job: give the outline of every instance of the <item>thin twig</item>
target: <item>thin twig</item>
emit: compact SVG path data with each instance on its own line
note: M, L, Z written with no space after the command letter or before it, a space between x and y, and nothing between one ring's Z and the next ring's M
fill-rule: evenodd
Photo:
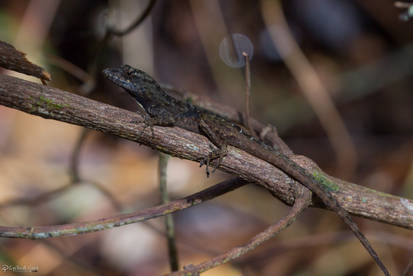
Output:
M311 203L311 192L302 186L297 189L298 192L293 206L287 215L276 223L254 237L245 245L236 247L222 254L200 264L187 266L182 270L178 272L168 274L168 276L189 275L198 275L200 273L238 258L249 252L268 240L274 237L283 230L293 223L296 219Z
M25 206L33 206L42 203L46 202L51 199L65 192L73 187L72 182L70 182L70 183L63 186L50 191L45 192L30 198L17 198L13 199L0 203L0 209L9 207L22 205Z
M336 232L316 234L287 240L280 241L271 245L264 250L245 258L240 262L255 266L262 266L276 256L294 250L311 250L310 247L317 247L341 243L346 243L353 240L354 242L354 234L350 231L343 231L339 232ZM406 251L413 251L413 240L406 237L401 237L391 233L374 231L368 231L366 235L368 239L375 242L393 246L394 247L398 247Z
M157 0L150 0L147 7L142 14L138 16L136 20L130 25L123 30L116 30L108 26L107 27L105 34L101 40L97 43L95 51L95 56L89 70L90 75L95 77L97 75L98 61L105 47L111 39L115 36L122 36L126 35L136 28L149 16ZM85 83L85 86L91 86L87 83Z
M129 26L122 30L116 30L115 28L109 27L107 30L109 35L119 36L123 36L128 34L129 33L142 23L150 14L156 2L156 0L150 0L147 7L146 8L140 16L132 23Z
M57 67L68 73L78 79L82 81L83 83L90 82L92 78L91 75L78 66L67 60L59 56L53 55L48 55L47 58L48 63Z
M342 176L349 178L352 176L356 167L357 157L355 147L343 121L332 100L330 94L313 67L298 45L293 36L284 15L281 5L281 1L271 1L263 0L261 5L263 17L271 37L277 49L286 65L296 80L306 98L312 107L325 131L331 143L333 149L336 153L339 171ZM271 28L271 26L279 26L279 32Z
M402 273L401 276L405 276L409 275L409 273L413 268L413 260L410 260L409 264L407 265L405 269Z
M177 248L175 240L174 228L173 217L171 213L165 216L164 220L166 232L165 234L167 241L168 252L169 260L171 271L177 271L179 268L179 262ZM166 204L169 202L169 198L167 188L167 167L169 155L160 152L159 155L159 187L161 195L161 204Z
M250 113L251 107L251 75L249 57L248 53L244 52L242 54L245 60L245 80L246 84L245 101L245 123L247 127L250 131L252 135L258 138L255 131L252 126L251 123L251 111Z
M80 90L82 91L84 95L90 94L94 90L96 86L97 67L99 58L101 57L102 51L113 36L121 36L126 35L135 28L147 18L157 0L151 0L142 15L138 16L136 20L128 27L123 30L116 30L112 28L108 27L105 34L104 38L98 43L97 50L89 70L88 74L79 68L69 62L66 62L65 60L58 58L53 59L56 65L58 65L74 75L80 77L85 81ZM72 156L70 164L70 171L74 182L80 178L78 168L78 161L81 148L89 131L85 129L80 135L73 150Z
M72 151L72 154L70 160L69 173L71 177L72 182L75 183L80 181L79 167L80 153L81 149L85 142L87 137L90 132L90 130L86 129L82 129L80 134L78 138Z
M67 184L63 185L63 186L40 194L29 198L24 197L22 198L17 198L13 199L0 203L0 209L15 206L33 206L45 203L50 200L69 190L76 186L73 184L88 184L92 186L102 193L106 198L108 198L114 208L119 211L122 210L122 206L120 202L116 199L114 197L104 186L99 183L95 181L89 181L84 179L80 179L76 182L71 181Z
M47 226L25 227L10 227L0 226L0 237L11 238L36 239L42 239L77 235L110 229L155 218L176 212L199 204L205 201L219 196L223 194L234 190L246 184L246 182L236 178L235 179L227 180L182 199L175 200L169 203L149 208L139 211L127 214L118 215L91 221L61 225Z
M130 26L123 30L115 30L112 28L107 28L105 36L100 42L88 74L81 69L67 61L58 57L53 58L54 63L80 79L84 80L84 84L80 88L84 95L90 94L96 87L97 65L103 49L113 36L121 36L126 35L141 24L148 16L152 10L156 0L151 0L142 15L139 16ZM83 129L73 149L70 164L69 171L72 179L72 183L77 183L81 181L79 170L79 165L80 151L86 140L87 136L91 131L87 129ZM108 190L104 189L103 186L93 182L92 185L99 190L109 199L114 207L118 210L122 209L121 205Z
M46 246L55 253L57 253L63 260L78 266L83 269L86 270L88 275L100 275L96 271L96 266L93 265L86 262L85 258L82 258L72 253L68 253L68 250L64 248L59 247L49 240L42 240L41 243Z
M96 189L109 200L115 210L119 211L123 210L123 207L121 202L115 198L115 196L104 186L100 183L96 181L80 179L80 180L82 183L84 182L91 185L92 186Z

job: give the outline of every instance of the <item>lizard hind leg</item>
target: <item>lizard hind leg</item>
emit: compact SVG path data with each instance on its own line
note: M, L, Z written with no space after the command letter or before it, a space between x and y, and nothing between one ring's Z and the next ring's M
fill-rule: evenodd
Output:
M210 174L209 168L210 168L211 161L213 161L217 159L217 161L213 167L213 169L211 173L214 173L216 170L221 164L223 159L227 153L227 150L225 146L221 148L219 148L214 150L208 154L208 157L201 159L200 163L200 167L202 167L204 164L206 167L206 174L208 178Z
M154 134L154 130L153 128L155 124L155 123L152 118L148 115L146 116L144 116L144 124L145 124L143 129L142 132L142 133L146 131L147 128L150 128L152 136L152 139L155 135Z
M149 128L151 132L152 136L153 139L155 135L154 132L154 126L157 125L158 125L157 120L149 116L149 114L145 113L141 114L143 117L143 121L140 122L145 124L141 132L141 135L145 132L147 128ZM133 121L132 123L139 123L134 121Z
M208 124L207 120L205 120L201 118L199 125L199 127L201 131L214 145L218 147L218 149L216 149L209 153L208 155L209 156L204 159L200 161L200 166L205 165L206 165L206 170L207 178L209 175L209 168L211 161L218 159L217 160L217 161L213 168L212 173L216 171L216 170L221 164L223 159L226 155L227 153L227 149L226 144L217 132L213 130L213 125L212 127Z
M137 121L133 120L129 123L144 123L144 126L141 132L142 133L144 133L148 127L150 128L152 135L152 137L154 137L154 133L153 126L157 125L156 122L156 120L149 115L141 104L138 101L137 106L137 113L141 115L143 117L143 121Z
M137 108L138 106L138 112L142 117L143 115L143 122L145 125L142 131L143 133L149 127L151 131L152 137L153 139L154 137L154 126L174 126L175 124L175 120L173 117L164 115L162 116L154 117L156 116L151 116L142 105L138 103Z
M226 146L222 146L222 147L218 149L213 151L209 154L209 158L212 160L218 159L212 171L213 174L216 170L221 164L224 157L226 156L227 152L227 148Z

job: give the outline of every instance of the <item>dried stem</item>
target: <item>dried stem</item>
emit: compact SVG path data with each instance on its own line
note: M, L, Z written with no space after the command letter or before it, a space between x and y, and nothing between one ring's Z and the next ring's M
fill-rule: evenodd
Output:
M311 203L311 192L305 187L301 186L297 191L296 199L294 204L287 215L276 223L254 237L245 245L236 247L222 254L200 264L187 266L181 271L169 274L169 276L188 275L198 275L200 273L238 258L249 252L268 240L274 237L283 230L293 223L296 219Z
M250 113L251 105L251 72L250 68L249 55L245 52L241 53L243 54L245 61L245 80L246 84L245 103L245 122L248 128L253 135L257 138L256 132L255 131L252 126L251 121L251 111Z
M62 225L27 227L10 227L0 226L0 237L11 238L38 239L54 238L56 237L71 236L110 229L155 218L176 212L193 206L238 188L247 183L237 178L231 180L225 181L199 192L182 199L176 200L169 203L128 214L124 214L90 221Z
M287 23L282 10L281 1L272 1L262 0L262 11L264 20L271 37L288 69L290 70L308 101L312 107L325 131L337 156L339 171L341 175L350 178L353 174L356 167L356 163L357 159L355 147L343 121L333 102L327 89L321 80L313 66L304 54L295 40ZM279 26L278 30L273 29L269 26Z
M179 265L177 248L175 240L174 227L173 218L172 214L167 214L164 219L166 232L165 234L167 241L168 253L171 271L176 271L179 269ZM161 203L165 204L169 202L169 198L167 188L167 167L169 155L159 152L159 169L158 167L159 174L159 187L161 195Z

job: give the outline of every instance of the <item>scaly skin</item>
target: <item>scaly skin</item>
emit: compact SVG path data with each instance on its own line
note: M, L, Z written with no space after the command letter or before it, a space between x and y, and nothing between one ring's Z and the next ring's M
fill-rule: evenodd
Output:
M226 152L226 146L231 145L272 164L305 186L320 198L325 205L337 213L350 228L379 266L385 275L390 275L386 268L368 241L345 209L343 209L335 198L330 192L325 177L320 176L320 172L311 172L303 168L278 150L268 146L252 136L246 128L217 114L196 106L188 102L178 100L168 95L152 77L140 70L125 65L119 68L108 68L103 71L105 77L126 90L137 102L142 110L146 112L147 122L152 125L169 126L175 126L207 136L221 151L212 154L213 158L222 157L222 153Z

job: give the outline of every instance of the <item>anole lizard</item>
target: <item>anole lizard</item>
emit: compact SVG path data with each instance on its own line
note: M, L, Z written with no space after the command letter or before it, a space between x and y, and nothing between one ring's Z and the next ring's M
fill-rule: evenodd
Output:
M105 77L126 90L137 102L148 125L175 126L206 136L219 150L211 154L207 161L218 157L222 158L225 154L227 145L235 147L272 164L308 188L320 198L323 203L339 215L350 228L376 262L386 276L390 274L368 241L359 229L346 210L341 207L326 185L327 178L320 172L311 172L303 168L278 150L273 148L254 138L246 128L217 114L194 105L188 102L179 100L167 94L153 78L144 72L127 65L117 68L108 68L103 71Z

